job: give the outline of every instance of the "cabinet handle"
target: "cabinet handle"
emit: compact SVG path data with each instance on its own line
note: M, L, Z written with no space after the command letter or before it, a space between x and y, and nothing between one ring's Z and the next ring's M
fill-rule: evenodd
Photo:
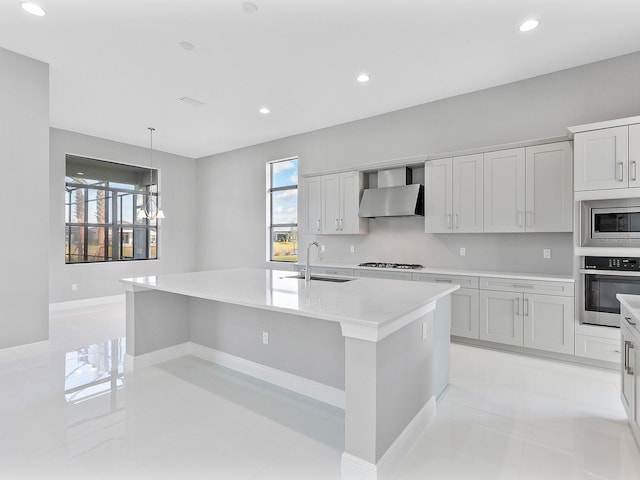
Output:
M344 230L344 219L342 218L340 218L340 229L341 231Z
M529 316L529 301L528 299L524 299L524 314L525 316Z
M632 326L636 326L636 322L632 322L630 317L624 316L626 317L624 317L628 324Z
M620 175L619 181L624 181L624 166L622 162L618 162L618 167Z
M458 214L456 214L458 213L454 214L454 229L458 229L459 228L458 223Z
M452 215L447 213L446 218L447 229L451 229L452 227Z
M632 181L636 181L637 177L636 162L634 161L633 160L630 164L630 173L631 179Z
M634 346L632 342L631 341L627 341L628 345L627 352L627 357L630 357L630 350L634 348ZM629 363L628 358L627 361L627 365L626 369L628 374L630 375L634 375L634 373L632 369L632 367Z
M448 279L435 279L435 282L438 283L452 283L452 280Z
M515 284L515 283L511 285L515 288L534 288L534 286L529 284Z
M319 233L320 231L320 221L318 218L316 222L317 230Z
M629 341L625 340L624 343L624 357L623 366L624 370L628 372L628 353Z
M519 315L520 314L519 303L519 299L517 298L514 299L515 304L514 305L515 315Z
M339 229L339 220L337 217L335 220L335 230L338 231Z

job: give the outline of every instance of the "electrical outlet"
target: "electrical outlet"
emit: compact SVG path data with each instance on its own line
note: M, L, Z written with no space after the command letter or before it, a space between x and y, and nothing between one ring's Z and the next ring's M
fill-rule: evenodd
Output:
M266 345L269 343L269 333L264 331L262 333L262 343Z
M460 248L459 252L460 256L466 256L466 248L464 247L460 247Z
M355 253L355 247L356 246L352 245L350 247L350 253Z
M71 286L71 290L73 291L77 291L78 289L78 288L77 284L72 284Z
M321 252L325 252L326 251L326 247L323 243L323 245L321 245Z
M548 259L552 258L551 257L551 249L546 248L544 249L543 250L543 258Z
M427 324L428 323L424 322L422 324L422 340L426 340L427 336Z

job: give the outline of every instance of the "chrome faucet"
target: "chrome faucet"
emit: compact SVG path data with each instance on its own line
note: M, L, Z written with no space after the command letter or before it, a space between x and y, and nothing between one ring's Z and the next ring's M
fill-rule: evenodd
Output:
M310 282L310 250L311 246L313 246L317 247L318 251L317 256L319 260L321 258L320 253L321 249L319 244L318 243L314 241L308 245L306 252L306 257L305 280L305 284L309 284Z

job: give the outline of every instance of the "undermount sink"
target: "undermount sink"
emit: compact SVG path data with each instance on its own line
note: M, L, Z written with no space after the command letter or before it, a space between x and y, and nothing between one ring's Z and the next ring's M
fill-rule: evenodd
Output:
M311 275L310 280L322 281L338 283L343 283L355 280L355 278L336 277L324 276L315 275ZM302 274L297 275L284 277L282 278L304 279L306 275Z

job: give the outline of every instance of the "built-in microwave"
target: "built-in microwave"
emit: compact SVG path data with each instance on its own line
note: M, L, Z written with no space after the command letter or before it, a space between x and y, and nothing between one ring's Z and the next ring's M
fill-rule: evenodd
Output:
M640 247L640 198L624 199L583 201L581 207L581 246L596 247Z

